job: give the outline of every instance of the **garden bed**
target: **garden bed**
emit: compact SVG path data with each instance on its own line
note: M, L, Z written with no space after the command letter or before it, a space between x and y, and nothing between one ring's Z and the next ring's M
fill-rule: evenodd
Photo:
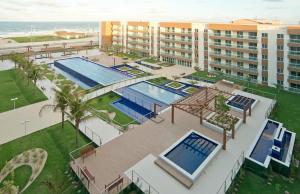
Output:
M192 87L188 87L182 90L182 91L189 94L192 94L200 90L198 89L200 88Z
M184 85L186 84L183 84L179 82L172 82L165 85L166 86L177 90L186 86Z
M231 115L232 116L225 115L221 115L214 112L212 113L206 117L207 118L203 121L203 125L218 132L223 133L223 126L224 124L226 127L226 128L230 129L230 126L232 122L233 119L235 125L234 127L236 132L238 130L242 123L242 119L239 118ZM231 135L231 130L227 130L227 136ZM223 123L224 123L223 125L222 124Z

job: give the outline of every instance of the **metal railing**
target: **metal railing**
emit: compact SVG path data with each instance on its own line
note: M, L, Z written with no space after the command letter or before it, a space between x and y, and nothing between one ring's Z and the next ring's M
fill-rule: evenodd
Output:
M135 171L133 170L131 170L127 175L136 186L140 188L140 190L141 190L146 194L159 194L159 192L148 182L141 176Z
M217 192L217 194L225 194L228 189L233 181L235 177L239 171L243 164L245 159L244 152L245 151L243 151L237 160L234 164L230 171L227 175L224 182L223 183L220 187Z
M73 169L75 173L81 181L89 191L92 190L96 192L97 193L101 193L101 191L93 181L89 181L85 179L87 178L82 177L82 173L84 173L84 176L87 177L89 177L88 176L77 162L76 159L80 157L80 151L87 147L92 145L95 142L91 142L78 148L70 152L69 154L71 162L71 166L73 166Z

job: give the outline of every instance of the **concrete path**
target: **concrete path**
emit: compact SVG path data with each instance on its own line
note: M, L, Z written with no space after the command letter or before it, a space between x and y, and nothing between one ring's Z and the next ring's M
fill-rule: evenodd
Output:
M1 125L0 130L0 145L18 138L40 130L58 123L61 122L61 113L55 113L49 110L49 112L45 112L42 117L39 116L39 112L42 106L51 102L47 101L42 102L30 105L10 111L2 113L0 113L0 121ZM25 126L22 122L26 120L30 120L26 125L26 131Z

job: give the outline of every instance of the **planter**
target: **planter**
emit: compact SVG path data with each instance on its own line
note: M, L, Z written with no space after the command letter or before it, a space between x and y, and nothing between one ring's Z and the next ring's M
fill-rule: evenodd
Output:
M203 125L217 132L222 133L223 133L223 128L220 126L219 126L216 124L209 121L210 120L217 114L213 112L214 113L209 114L203 121ZM235 131L237 131L240 127L242 123L242 119L237 117L234 117L238 119L238 120L235 125ZM232 132L230 131L228 131L226 132L227 136L231 136Z

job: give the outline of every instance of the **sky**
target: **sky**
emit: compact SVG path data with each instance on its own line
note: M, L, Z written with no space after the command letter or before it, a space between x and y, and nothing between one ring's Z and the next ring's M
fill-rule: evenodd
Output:
M294 24L300 22L300 0L104 0L15 0L0 0L0 21L88 21L111 20L130 20L165 21L196 21L201 22L214 21L225 22L240 18L254 18L276 20L281 20L286 23Z

